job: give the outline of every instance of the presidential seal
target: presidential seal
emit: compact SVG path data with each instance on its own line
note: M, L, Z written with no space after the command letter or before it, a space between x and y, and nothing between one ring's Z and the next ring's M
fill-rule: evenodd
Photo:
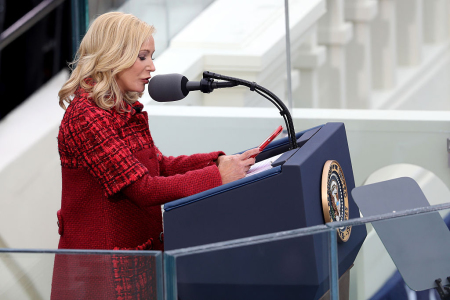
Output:
M321 192L323 213L324 215L325 223L331 222L348 220L349 218L348 195L346 183L342 168L337 161L332 160L328 160L325 164L323 169L322 176ZM337 233L341 241L345 242L349 239L351 231L351 226L346 227L337 228Z

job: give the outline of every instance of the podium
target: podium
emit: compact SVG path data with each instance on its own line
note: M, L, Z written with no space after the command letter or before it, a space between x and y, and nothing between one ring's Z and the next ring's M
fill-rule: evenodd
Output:
M333 160L339 162L344 174L348 192L348 208L349 218L359 218L360 214L350 192L355 186L344 123L328 123L296 134L298 149L289 150L287 138L274 141L256 159L261 160L281 154L268 170L204 192L168 203L164 206L164 237L165 251L313 226L325 224L322 202L321 189L322 172L326 161ZM323 233L283 241L184 256L177 259L177 286L179 299L305 299L319 300L329 288L328 235ZM339 278L351 267L367 233L364 226L353 227L348 241L338 243ZM254 253L264 253L262 260Z

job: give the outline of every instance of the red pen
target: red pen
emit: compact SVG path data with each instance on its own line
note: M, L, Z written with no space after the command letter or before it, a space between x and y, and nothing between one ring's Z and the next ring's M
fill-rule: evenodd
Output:
M259 145L259 150L261 151L272 141L282 132L283 127L280 125L270 136ZM257 156L257 154L250 156L253 158Z

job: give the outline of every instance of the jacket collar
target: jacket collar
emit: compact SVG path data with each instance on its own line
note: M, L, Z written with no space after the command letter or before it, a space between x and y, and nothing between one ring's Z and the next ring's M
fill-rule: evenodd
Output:
M115 108L111 108L108 112L115 117L121 127L125 125L129 120L131 118L136 114L142 112L144 106L138 100L131 105L125 102L124 101L124 105L125 111L121 112L122 113L117 112ZM93 105L97 106L96 104L90 96L88 92L79 86L76 90L74 94L79 97L84 98L91 102ZM85 78L85 82L94 87L95 83L91 78Z
M115 116L121 127L125 125L129 120L131 118L136 114L140 113L142 110L144 106L138 101L137 101L131 105L127 103L125 103L125 107L126 111L120 113L115 110L115 107L110 110L113 115Z

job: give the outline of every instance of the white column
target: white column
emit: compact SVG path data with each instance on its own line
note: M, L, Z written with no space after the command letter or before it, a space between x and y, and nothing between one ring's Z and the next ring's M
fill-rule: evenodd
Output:
M319 23L318 38L319 44L323 44L327 46L327 60L325 64L319 68L319 107L324 108L346 108L346 66L345 47L352 37L352 24L344 21L344 7L343 0L327 0L327 13L320 19Z
M293 57L293 68L300 71L299 82L298 88L293 91L294 108L319 108L319 87L318 68L326 61L326 47L317 45L317 29L315 25L306 40L299 48L297 52Z
M378 7L376 1L372 0L347 0L345 3L345 16L346 20L352 21L354 29L354 37L350 42L347 48L346 54L347 70L346 86L347 90L347 108L369 108L372 89L371 44L371 22L377 14Z
M439 43L448 40L448 18L448 11L447 7L448 3L448 0L427 0L423 2L423 12L424 24L423 33L424 42L430 44Z
M423 26L422 9L423 11L423 0L397 0L397 6L396 12L397 16L397 46L398 64L402 66L412 66L417 65L421 62L422 56Z
M450 14L450 3L447 2L446 5L446 10L445 10L447 14L448 17ZM449 33L447 34L450 34L450 18L447 18L447 23L445 24L446 28L448 28Z
M381 90L393 89L396 85L397 81L397 67L396 24L397 20L396 13L396 4L395 0L379 0L379 13L373 21L372 24L372 32L371 36L372 42L372 80L373 88Z

